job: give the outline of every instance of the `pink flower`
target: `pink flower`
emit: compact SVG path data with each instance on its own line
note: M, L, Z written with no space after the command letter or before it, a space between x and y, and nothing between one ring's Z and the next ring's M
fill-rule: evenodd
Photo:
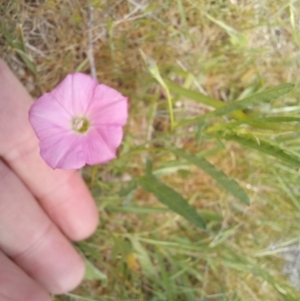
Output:
M31 107L29 113L29 119L40 141L40 154L47 164L53 168L72 169L78 169L87 164L91 165L106 162L116 157L116 151L122 140L123 132L122 128L126 123L128 114L127 109L127 98L115 90L103 84L98 84L96 80L85 74L79 73L74 73L69 75L52 91L41 96Z

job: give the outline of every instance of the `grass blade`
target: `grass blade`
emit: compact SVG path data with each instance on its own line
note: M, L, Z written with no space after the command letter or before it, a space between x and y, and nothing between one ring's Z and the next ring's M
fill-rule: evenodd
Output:
M162 183L152 174L148 172L147 174L139 179L140 184L144 190L151 193L155 195L158 200L169 208L173 211L181 216L196 226L201 229L205 229L205 223L202 217L197 213L196 209L189 204L181 195L171 188L166 185Z
M274 175L277 179L280 185L283 190L294 204L297 209L300 210L300 204L299 200L296 195L295 195L293 191L289 186L287 182L279 174L277 175L275 171L273 171Z
M167 85L161 76L159 69L156 63L152 58L148 56L140 49L140 53L148 69L148 70L152 76L161 86L165 91L167 98L167 102L169 111L170 121L170 126L171 132L174 128L175 124L173 108L172 100L171 95L169 89Z
M214 108L220 108L224 106L224 102L223 102L219 100L203 94L202 93L187 89L177 85L174 83L170 81L166 81L167 86L168 86L170 91L172 92L180 95L198 102Z
M300 122L300 118L299 117L287 116L276 116L272 117L267 117L249 118L245 120L240 121L236 121L228 123L223 123L211 126L211 127L206 130L206 133L210 133L216 131L224 130L224 128L231 130L233 130L241 125L246 125L244 124L250 125L256 128L274 130L281 130L281 126L280 123L287 123ZM285 124L285 129L287 129L286 125ZM199 123L203 123L203 121Z
M269 89L266 91L258 93L246 98L239 101L234 102L230 104L217 109L216 110L205 115L201 116L201 119L213 116L220 116L225 115L229 113L247 108L252 107L261 103L265 103L273 100L290 92L294 87L294 85L289 83L285 83L273 88Z
M85 258L84 258L86 266L86 270L84 278L88 280L94 280L107 281L107 275L98 269L92 262Z
M187 89L177 85L170 81L166 81L166 83L170 91L181 96L195 101L214 108L216 109L220 109L226 107L226 104L222 101L203 94L199 92ZM198 123L199 121L199 117L195 118L194 118L187 120L186 120L177 125L177 127L184 126L193 123ZM233 116L238 120L244 120L248 118L243 112L239 111L233 113Z
M177 4L179 13L180 15L181 23L183 27L183 28L185 32L188 28L186 17L183 4L181 0L177 0Z
M220 170L210 163L204 158L198 157L192 154L186 152L179 149L173 149L172 152L176 155L181 157L185 159L189 162L195 165L211 176L214 180L226 190L240 200L245 203L249 205L250 201L248 196L238 183L233 179L227 176L224 172Z
M246 133L240 133L238 134L234 132L226 132L224 131L212 136L214 136L223 139L237 142L243 146L258 150L259 152L267 154L277 158L286 163L293 166L295 168L300 168L300 156L269 141L261 139L258 139L250 134Z
M245 123L251 124L254 123L263 123L267 122L272 123L289 122L300 122L300 117L288 116L276 116L272 117L262 117L250 119L246 120L248 121L243 121L239 122L240 124Z
M18 27L18 32L19 38L17 38L10 33L2 24L0 21L0 32L3 36L6 41L18 54L27 67L32 73L35 76L37 76L37 71L35 66L26 51L26 48L24 42L22 38L22 31L20 27Z

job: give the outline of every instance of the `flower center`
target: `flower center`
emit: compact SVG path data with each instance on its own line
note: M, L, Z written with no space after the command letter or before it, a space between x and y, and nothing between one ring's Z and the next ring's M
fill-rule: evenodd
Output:
M90 127L90 123L88 119L84 117L74 117L72 120L72 129L78 133L82 134L86 132L89 128Z

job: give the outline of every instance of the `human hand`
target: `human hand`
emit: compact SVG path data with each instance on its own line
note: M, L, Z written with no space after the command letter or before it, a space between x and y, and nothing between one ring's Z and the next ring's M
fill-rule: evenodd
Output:
M96 227L98 222L97 208L88 190L79 174L75 171L52 170L41 158L39 154L39 143L28 120L28 112L32 103L32 99L4 62L0 60L0 300L21 301L25 300L36 301L51 301L49 293L60 294L73 289L78 285L84 275L84 264L81 258L72 246L70 240L81 240L92 234Z

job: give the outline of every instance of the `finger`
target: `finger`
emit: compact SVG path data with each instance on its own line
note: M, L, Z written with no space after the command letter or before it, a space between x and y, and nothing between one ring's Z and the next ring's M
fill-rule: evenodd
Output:
M78 285L82 278L84 273L84 263L78 254L68 241L52 222L44 212L29 191L15 174L0 160L0 249L4 251L9 257L29 275L44 286L51 292L56 294L65 292L71 290Z
M0 279L0 300L21 301L25 300L36 301L51 301L50 297L42 287L32 279L22 270L17 266L6 256L0 251L0 264L1 268Z
M5 64L0 59L0 155L17 174L37 198L51 218L62 230L70 239L79 240L88 237L95 229L98 222L98 215L96 206L86 186L78 173L74 171L53 170L40 158L39 151L38 141L28 120L28 112L32 103L32 99L24 88Z

